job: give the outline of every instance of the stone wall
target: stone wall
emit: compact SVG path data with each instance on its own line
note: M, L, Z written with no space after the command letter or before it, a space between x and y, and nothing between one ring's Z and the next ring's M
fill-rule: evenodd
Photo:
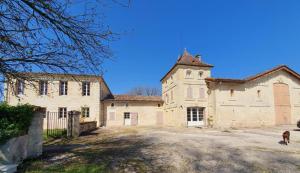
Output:
M93 130L97 129L97 123L96 121L93 121L89 122L81 122L80 125L80 134L87 132L93 131Z
M40 109L35 112L30 128L27 135L16 137L9 140L4 144L0 146L0 165L5 164L16 164L27 158L30 158L39 156L42 154L43 134L43 115L45 110L44 109Z

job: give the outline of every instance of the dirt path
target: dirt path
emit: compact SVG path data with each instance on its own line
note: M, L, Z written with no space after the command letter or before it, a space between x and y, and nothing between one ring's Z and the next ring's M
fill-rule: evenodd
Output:
M99 172L201 172L282 172L286 173L291 172L300 172L300 131L291 131L291 135L292 139L290 145L286 146L279 143L281 139L281 134L284 129L288 129L292 130L291 127L279 127L275 128L225 131L193 129L163 128L121 128L101 129L87 136L81 137L75 140L55 143L47 146L43 158L27 163L24 169L29 172L38 170L52 172L48 170L66 172L73 169L79 164L83 166L89 165Z

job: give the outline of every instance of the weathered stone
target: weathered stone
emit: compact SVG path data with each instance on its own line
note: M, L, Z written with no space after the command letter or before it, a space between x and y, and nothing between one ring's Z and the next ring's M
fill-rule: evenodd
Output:
M27 158L40 156L42 153L42 149L43 139L42 135L43 131L43 112L41 111L37 111L39 112L35 112L32 122L27 135L16 137L9 140L4 144L0 146L0 164L7 164L5 165L13 164L17 164L21 162L23 160Z

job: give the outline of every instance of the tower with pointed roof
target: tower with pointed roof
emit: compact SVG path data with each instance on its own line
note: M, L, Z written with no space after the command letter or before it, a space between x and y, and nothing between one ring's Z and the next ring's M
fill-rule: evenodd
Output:
M205 120L208 115L208 101L209 103L208 94L208 89L205 82L205 79L211 77L211 69L213 66L204 62L203 61L200 55L193 56L185 49L182 55L178 58L176 62L173 66L166 74L161 80L162 86L162 97L164 101L164 118L166 123L177 126L198 126L206 124Z

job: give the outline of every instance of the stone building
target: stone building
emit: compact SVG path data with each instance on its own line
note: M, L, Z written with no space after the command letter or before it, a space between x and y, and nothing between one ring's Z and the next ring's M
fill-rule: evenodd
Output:
M46 107L48 111L58 111L62 117L67 110L78 110L82 112L82 117L84 121L97 121L98 126L179 126L185 127L198 126L231 127L250 127L269 126L285 124L295 124L300 118L300 75L285 65L280 66L256 75L243 79L235 79L213 78L211 75L212 65L203 62L200 56L192 56L186 50L161 80L162 86L162 97L149 96L113 95L110 91L102 76L84 75L74 75L33 73L29 74L36 76L38 88L35 88L21 81L15 81L11 84L6 85L6 101L10 104L28 103L39 106Z

